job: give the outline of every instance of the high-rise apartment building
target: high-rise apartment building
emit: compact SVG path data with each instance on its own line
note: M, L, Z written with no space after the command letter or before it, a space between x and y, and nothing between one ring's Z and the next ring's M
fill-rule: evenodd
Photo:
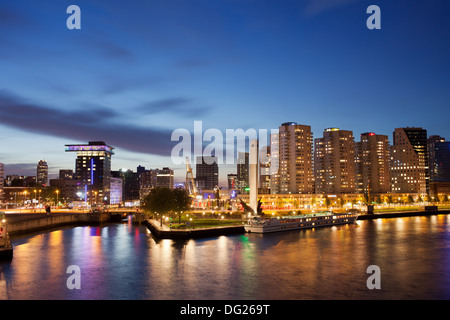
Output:
M219 183L219 177L218 162L217 164L218 159L217 157L207 156L201 156L197 157L196 166L196 175L195 182L198 189L205 190L213 190Z
M262 193L270 193L270 176L271 178L270 171L271 164L270 161L270 146L263 146L260 151L259 156L259 192Z
M66 152L77 152L77 155L75 167L75 177L79 182L78 192L86 202L92 203L94 198L98 201L109 205L110 201L111 158L114 153L114 148L101 141L91 141L87 144L77 145L66 145Z
M4 196L4 164L2 163L0 163L0 203L3 200Z
M313 139L310 125L300 125L294 122L288 122L282 124L279 128L279 190L281 194L294 193L314 193L313 155Z
M323 134L323 138L319 138L315 139L314 163L315 185L316 193L329 194L355 193L355 173L354 140L352 131L342 130L335 128L327 128Z
M167 167L162 168L164 169L157 169L156 179L156 183L157 187L163 187L171 189L175 188L174 187L174 171Z
M396 128L393 134L393 144L391 148L391 191L395 193L419 193L424 194L429 192L428 152L427 151L427 132L424 128L409 127L405 128Z
M280 190L279 189L280 185L279 164L279 133L273 133L270 137L270 194L279 194Z
M356 193L385 193L389 192L391 186L390 179L389 160L390 162L389 151L389 145L388 136L376 134L372 132L361 134L360 142L355 142L356 187Z
M39 186L46 185L44 186L48 185L48 165L46 161L42 160L41 159L38 163L37 168L36 182Z
M237 179L237 174L229 174L227 175L228 189L230 190L234 190L236 189Z
M237 164L237 178L236 183L237 183L236 187L240 192L244 192L245 190L249 188L249 153L247 152L240 152L238 153Z
M428 151L429 167L430 181L445 182L450 181L450 141L445 141L445 138L435 135L428 137Z

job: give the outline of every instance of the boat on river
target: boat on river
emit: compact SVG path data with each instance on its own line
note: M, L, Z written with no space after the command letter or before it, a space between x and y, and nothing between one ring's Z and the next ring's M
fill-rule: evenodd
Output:
M257 233L265 233L285 231L300 229L314 228L339 225L355 223L358 217L358 213L334 213L331 211L323 211L309 214L297 215L293 216L264 218L264 217L258 215L250 217L244 227L246 232Z

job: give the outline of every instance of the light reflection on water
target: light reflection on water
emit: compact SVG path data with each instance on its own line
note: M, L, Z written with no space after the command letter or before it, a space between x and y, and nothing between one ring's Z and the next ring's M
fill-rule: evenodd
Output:
M112 224L101 227L73 227L13 239L14 257L12 262L0 262L0 298L5 299L450 299L450 218L446 214L428 217L417 217L360 221L354 225L261 235L251 234L181 241L154 238L144 226L135 226L130 223ZM366 270L369 265L379 265L381 272L381 290L369 290L366 285L367 276ZM78 265L81 270L81 290L69 290L66 285L67 277L66 270L69 265Z

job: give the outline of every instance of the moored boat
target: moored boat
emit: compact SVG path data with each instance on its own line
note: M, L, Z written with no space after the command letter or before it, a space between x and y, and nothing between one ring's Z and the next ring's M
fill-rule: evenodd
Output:
M249 218L247 224L243 227L245 227L246 232L259 233L264 233L284 231L299 229L304 229L338 225L355 223L359 214L355 213L334 213L331 211L323 211L314 213L301 215L272 218L264 218L260 216L253 216Z

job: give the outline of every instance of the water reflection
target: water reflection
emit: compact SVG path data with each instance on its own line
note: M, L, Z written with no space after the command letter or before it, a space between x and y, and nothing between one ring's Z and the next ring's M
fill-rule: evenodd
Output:
M99 227L82 227L68 228L14 239L14 257L11 263L0 263L0 297L4 299L446 299L450 298L450 281L447 275L450 271L450 221L447 214L429 217L418 217L361 221L353 225L261 235L251 234L193 240L178 241L154 238L145 227L132 225L131 221ZM381 272L381 290L369 290L366 286L367 275L366 270L369 265L379 265ZM81 290L69 290L66 285L67 275L66 270L69 265L78 265L81 270Z

